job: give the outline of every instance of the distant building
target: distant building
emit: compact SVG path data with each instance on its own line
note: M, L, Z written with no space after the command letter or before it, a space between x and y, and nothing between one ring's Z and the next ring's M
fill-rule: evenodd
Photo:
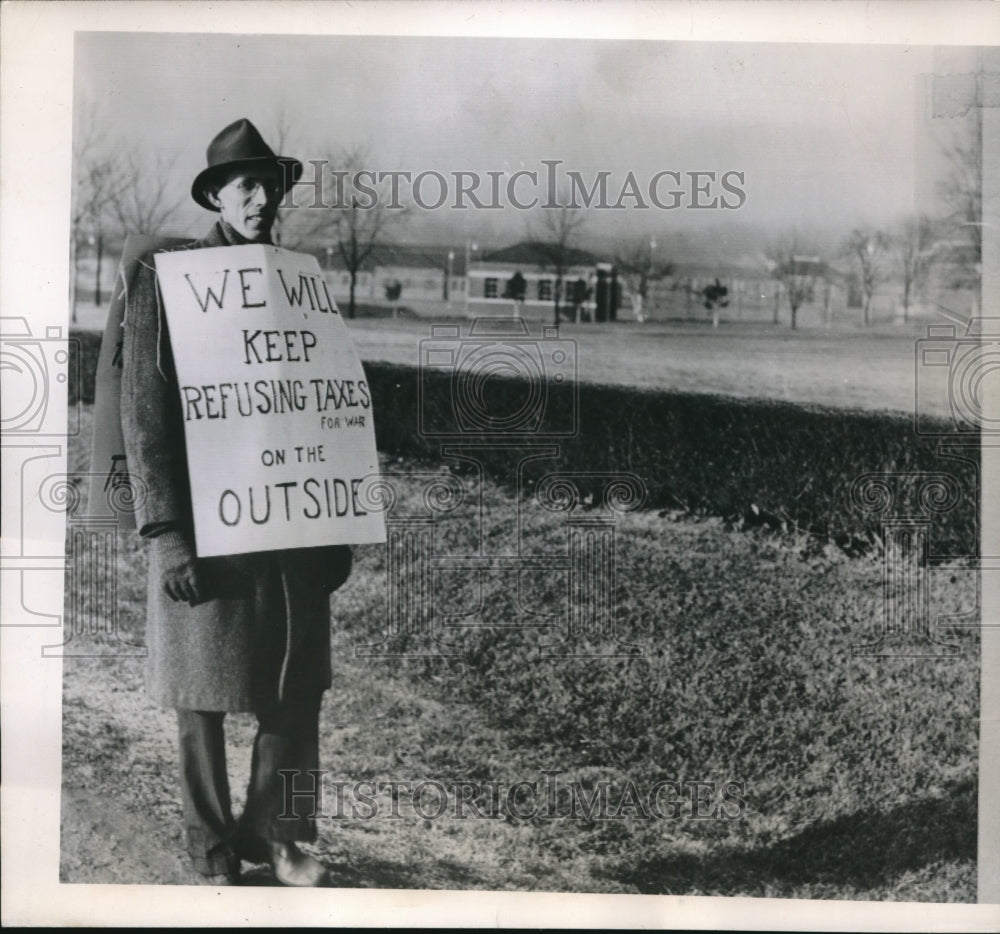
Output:
M669 275L648 280L642 309L646 320L696 320L776 322L788 323L787 299L781 285L762 261L758 264L694 263L675 263ZM824 324L844 315L847 304L846 279L840 271L816 257L796 257L797 272L812 279L814 283L812 294L799 312L799 323Z
M518 314L548 322L554 319L558 275L551 261L551 248L539 241L526 241L488 254L464 267L471 252L467 246L451 247L408 245L387 245L376 248L357 272L355 300L358 304L382 307L401 306L421 316L448 314L472 316ZM559 302L564 320L570 320L578 307L584 320L614 320L624 294L614 266L583 250L568 249ZM322 266L332 297L343 307L350 295L350 273L335 247L313 251ZM508 286L519 272L524 299L515 305ZM387 296L387 287L399 283L401 296L391 304Z
M383 245L376 248L358 270L355 291L355 301L361 304L383 306L390 304L385 294L387 287L396 282L401 286L400 298L395 304L408 307L419 313L433 314L440 312L442 304L464 300L465 281L464 252L462 248L404 245ZM340 306L350 297L350 273L335 247L319 251L313 251L320 263L332 295Z
M468 273L468 297L469 313L473 315L505 314L514 312L514 303L508 294L508 284L518 272L524 279L525 297L518 310L525 317L551 321L554 315L558 274L553 265L551 247L539 241L526 241L485 255L481 261L471 264ZM569 318L578 293L588 292L581 306L585 315L591 318L595 317L598 301L598 280L612 268L584 250L567 249L559 304ZM576 283L584 283L585 289L580 288Z

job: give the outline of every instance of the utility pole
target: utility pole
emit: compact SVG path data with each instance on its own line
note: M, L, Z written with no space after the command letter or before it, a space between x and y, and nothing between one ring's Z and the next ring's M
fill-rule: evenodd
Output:
M466 278L464 308L466 317L468 317L470 309L469 302L469 296L471 281L470 270L471 258L471 252L478 250L478 245L471 243L467 237L465 244L465 276Z

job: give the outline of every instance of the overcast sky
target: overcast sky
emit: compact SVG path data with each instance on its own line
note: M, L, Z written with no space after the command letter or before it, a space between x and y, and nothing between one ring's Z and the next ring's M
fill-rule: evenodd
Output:
M835 227L893 217L912 209L915 177L917 76L934 69L931 47L398 37L281 37L82 32L76 41L76 102L94 101L112 136L176 155L176 184L183 192L204 164L205 145L217 131L237 117L248 116L268 136L282 107L296 131L293 155L314 159L343 146L367 145L375 169L442 172L541 169L540 159L558 159L590 180L599 169L612 172L608 187L616 193L630 170L642 184L659 170L745 172L746 204L738 211L663 210L603 212L591 232L618 236L715 227ZM526 228L525 212L436 211L427 232L453 227L456 240L468 233L520 236ZM200 233L208 217L192 204L178 222Z

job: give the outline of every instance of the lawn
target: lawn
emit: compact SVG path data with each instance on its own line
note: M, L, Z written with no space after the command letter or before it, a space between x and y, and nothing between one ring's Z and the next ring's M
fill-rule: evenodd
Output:
M717 331L707 323L638 323L625 321L610 325L562 324L558 339L574 342L577 375L585 381L855 408L913 413L915 402L916 341L925 334L923 325L876 331L827 332L818 330L791 332L785 327L757 324L722 323ZM431 338L431 322L355 319L349 326L361 359L419 365L421 341ZM940 416L948 415L948 399L934 395L924 401L924 412ZM530 340L542 338L540 325L532 325ZM469 323L462 323L462 339L467 339Z
M921 901L975 901L978 638L974 628L952 635L962 652L954 658L871 658L851 653L878 632L882 595L881 556L854 558L798 534L729 530L721 520L638 511L618 516L614 532L616 633L641 651L633 657L544 657L539 648L564 636L573 605L564 570L511 572L502 562L474 571L439 569L434 578L435 607L449 625L433 639L462 653L454 657L399 657L426 647L426 632L410 626L393 641L394 657L366 657L363 649L386 637L386 552L380 547L358 548L352 581L334 597L334 685L324 701L321 752L330 790L347 782L343 806L327 791L315 851L331 865L338 886L735 895ZM94 657L64 660L63 881L174 883L185 881L172 714L153 707L142 688L142 659L123 656L113 636L92 634ZM543 511L487 481L479 492L471 476L395 458L383 465L399 495L393 516L423 515L427 481L462 486L462 503L435 520L436 555L474 554L469 532L481 514L488 554L529 554L537 560L566 553L568 519L594 520L599 511L582 506L571 514ZM133 536L121 535L117 566L119 624L134 642L142 642L145 556ZM976 607L977 574L956 566L931 571L932 613L961 612ZM251 717L230 718L231 773L237 808L247 779ZM531 816L525 797L508 793L517 782L537 783L542 798L555 783L551 804ZM574 650L595 653L613 642L604 630L576 633ZM414 802L412 790L446 788L448 808L438 817L432 795ZM599 793L604 782L609 804L595 815L575 806ZM85 469L85 444L72 447L70 469ZM658 810L648 807L652 788L667 788ZM402 345L417 332L393 330ZM247 881L271 884L259 869ZM89 405L80 438L89 439Z
M623 321L613 324L561 324L558 340L573 342L575 374L584 381L706 393L912 414L915 406L917 341L925 336L927 322L860 330L803 330L792 332L785 326L756 323L722 322L716 331L709 322L645 322ZM361 359L416 365L421 361L421 342L432 337L433 321L359 317L348 323ZM81 304L79 327L91 330L103 329L104 310ZM939 392L921 398L922 413L949 416L948 399ZM467 339L471 322L452 319L446 323L463 328L458 343ZM528 346L543 337L540 323L531 323Z

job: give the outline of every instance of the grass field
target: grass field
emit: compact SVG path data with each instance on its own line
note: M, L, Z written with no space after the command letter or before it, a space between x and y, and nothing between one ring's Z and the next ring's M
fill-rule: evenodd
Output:
M916 340L923 336L924 326L878 331L857 331L832 334L821 331L790 332L786 327L724 323L714 332L709 323L651 323L622 322L611 325L561 325L558 338L575 342L578 378L588 381L855 408L910 413L914 412ZM432 336L429 322L371 320L357 319L349 325L361 358L417 365L420 359L420 342ZM948 415L948 399L933 397L925 402L925 412L941 416ZM532 339L540 339L539 327L533 327Z
M482 816L424 817L405 794L374 793L378 814L338 812L328 796L315 851L331 865L339 886L738 895L920 901L975 900L978 637L974 628L952 635L962 654L948 659L856 657L850 649L878 632L883 594L880 555L855 559L794 534L728 531L719 520L636 512L621 517L616 527L616 617L621 636L642 648L638 658L540 658L539 645L557 640L568 612L565 572L511 574L500 569L435 577L436 605L457 622L449 637L463 653L459 658L362 658L355 651L385 636L386 558L380 547L358 548L352 581L334 597L334 686L323 703L321 759L331 782L464 783ZM172 712L155 709L143 692L141 659L116 656L111 636L90 635L97 658L67 658L64 665L63 880L75 882L185 882ZM545 788L543 770L559 773L560 786L594 793L606 780L612 804L609 819L588 819L558 795L552 816L520 817L517 798L494 805L489 783L535 782ZM144 624L145 557L135 538L122 535L117 567L121 625L140 642ZM489 552L512 553L520 504L488 482L481 493ZM976 572L940 566L931 573L932 613L966 612L976 606ZM536 556L566 552L566 515L528 510L521 515L525 546ZM427 467L396 459L384 465L400 494L395 514L421 514ZM252 719L232 716L229 735L235 805L240 806L248 772ZM434 531L441 554L469 551L470 505L439 518ZM657 781L677 783L683 803L664 817L627 805L629 782L643 798ZM419 335L413 328L394 328L384 352L403 352ZM735 782L739 806L717 808L720 787ZM71 469L86 470L84 444L71 449ZM710 816L698 816L697 783L705 786ZM534 613L563 613L545 629ZM249 874L249 884L272 884L263 870ZM579 644L597 647L607 641L593 632ZM88 405L80 438L90 438ZM747 366L764 378L766 366L751 362Z
M724 322L714 331L709 322L645 322L623 321L613 324L561 324L558 338L574 342L578 378L588 381L677 390L912 414L915 406L916 341L925 336L927 322L859 330L828 331L820 329L793 331L782 325ZM431 321L358 318L348 323L361 359L419 365L421 341L432 338ZM79 309L80 328L103 329L104 310L82 303ZM934 394L922 400L924 413L940 416L949 415L948 399ZM540 325L531 324L529 342L541 338ZM464 338L471 322L460 321Z

